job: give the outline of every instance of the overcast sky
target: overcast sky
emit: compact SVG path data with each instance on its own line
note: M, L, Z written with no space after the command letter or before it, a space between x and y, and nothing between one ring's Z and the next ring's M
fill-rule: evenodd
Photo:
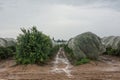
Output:
M55 37L55 39L68 39L84 32L85 32L89 31L94 33L101 37L106 36L115 35L120 36L120 0L0 0L0 37L11 37L15 38L20 32L21 34L20 28L23 27L28 28L33 26L33 25L37 26L38 30L39 30L48 35L51 37Z

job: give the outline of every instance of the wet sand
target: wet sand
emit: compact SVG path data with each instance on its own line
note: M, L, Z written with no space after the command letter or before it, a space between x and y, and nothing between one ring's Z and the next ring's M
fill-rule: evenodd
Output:
M73 66L71 69L71 75L73 76L69 77L68 77L66 73L64 72L57 73L53 72L50 71L53 69L53 65L46 65L42 66L36 65L26 65L26 66L24 65L12 66L15 65L15 61L13 60L5 60L0 62L0 80L120 80L120 59L116 57L108 56L102 56L103 58L103 60L99 61L92 61L89 63L77 66ZM104 58L106 59L108 60L104 60ZM64 65L63 66L64 68Z

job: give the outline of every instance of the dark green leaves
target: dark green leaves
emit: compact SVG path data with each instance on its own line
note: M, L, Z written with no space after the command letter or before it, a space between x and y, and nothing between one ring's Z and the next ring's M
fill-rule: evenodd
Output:
M0 47L0 61L2 59L6 59L10 57L14 57L13 56L15 52L16 51L15 46L11 46L9 47Z
M20 34L17 39L18 40L17 47L17 52L16 57L17 63L22 64L31 64L38 63L42 63L46 61L48 57L48 53L49 54L52 47L52 42L50 38L41 32L36 29L36 27L32 27L31 29L27 30L23 28L23 29L20 30L24 33L22 34Z

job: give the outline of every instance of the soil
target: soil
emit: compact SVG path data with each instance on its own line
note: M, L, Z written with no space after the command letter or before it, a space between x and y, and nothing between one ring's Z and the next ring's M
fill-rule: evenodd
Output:
M51 72L51 71L53 67L54 66L50 64L41 66L39 65L15 65L15 60L10 59L6 60L0 62L0 80L120 80L120 58L106 55L104 55L100 57L100 61L92 61L89 63L77 66L72 66L71 71L71 75L73 76L69 77L67 76L65 72L57 73Z

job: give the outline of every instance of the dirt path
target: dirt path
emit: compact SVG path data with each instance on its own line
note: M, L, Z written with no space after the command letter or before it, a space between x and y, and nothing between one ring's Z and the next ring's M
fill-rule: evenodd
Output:
M71 69L71 75L74 77L70 77L66 76L66 73L64 72L58 73L54 73L50 71L53 69L53 65L40 66L36 65L28 65L24 66L26 65L12 66L15 65L15 61L13 60L9 60L1 61L0 64L0 80L29 80L27 79L34 80L120 80L120 59L116 57L108 56L101 56L101 61L96 61L98 62L91 61L90 63L82 65L77 66L73 66Z
M72 66L66 56L63 48L61 47L56 55L55 60L54 62L53 60L53 70L52 68L51 72L56 73L65 73L67 77L68 76L70 78L74 77L71 75L71 73L72 69L71 71Z

